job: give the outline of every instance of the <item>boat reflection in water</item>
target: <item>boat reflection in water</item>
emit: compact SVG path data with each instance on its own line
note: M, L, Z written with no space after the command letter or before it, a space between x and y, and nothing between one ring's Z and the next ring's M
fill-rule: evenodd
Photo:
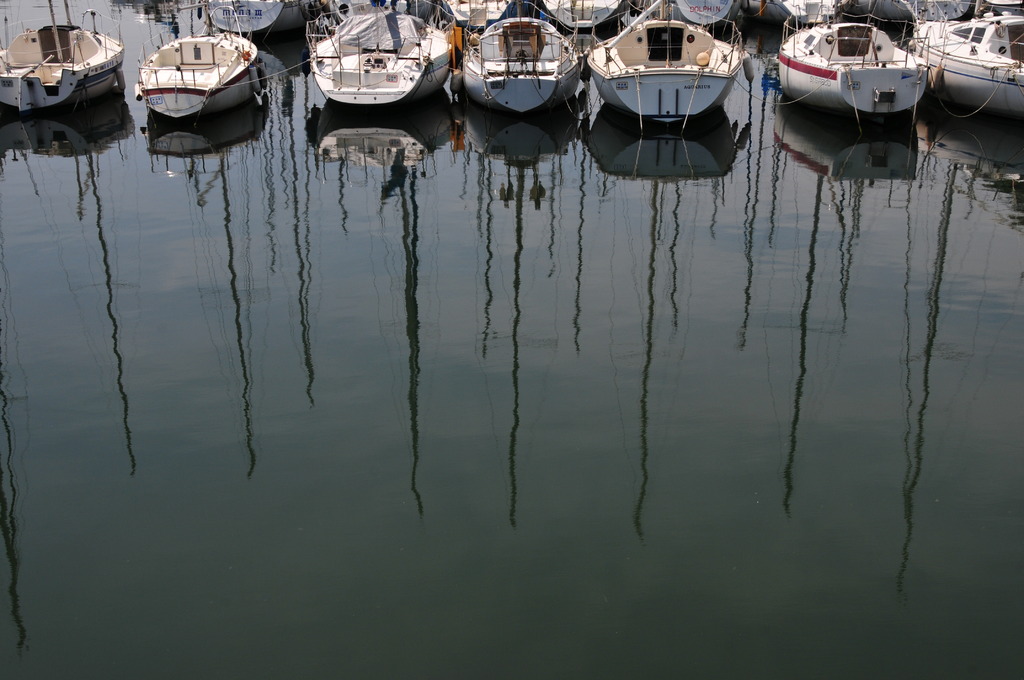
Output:
M637 227L637 234L643 233L647 254L643 270L636 273L638 301L641 312L638 330L642 348L638 376L636 438L628 443L627 449L634 458L638 470L632 516L634 531L641 542L645 541L645 506L649 494L652 456L658 450L651 435L652 414L656 413L652 383L658 381L657 357L666 351L656 346L659 327L680 328L681 271L687 266L679 259L680 243L688 229L685 219L680 221L680 207L691 196L683 182L696 179L705 185L700 191L718 205L723 195L721 178L730 171L738 149L748 136L748 127L739 132L721 107L681 124L661 125L645 122L642 126L636 118L624 115L606 105L598 111L586 140L591 155L605 174L630 180L642 180L648 214L646 224ZM715 221L713 216L705 226L713 232Z
M791 102L777 104L775 119L775 142L799 163L823 176L848 179L889 180L913 179L916 173L917 159L916 136L905 127L867 124L862 121L861 129L847 123L842 118L807 109Z
M966 167L973 175L991 179L1020 179L1024 172L1024 134L1018 121L979 113L971 116L957 116L949 113L936 101L928 100L919 108L916 124L918 142L927 154L955 162Z
M228 159L239 149L258 139L263 134L270 107L257 105L254 101L227 113L190 120L175 120L149 115L147 128L143 128L151 158L162 158L168 167L151 169L167 173L169 177L183 177L193 204L201 210L196 227L203 235L196 241L205 245L196 253L207 269L208 281L199 285L203 308L210 329L227 329L228 344L225 355L219 357L224 375L237 376L241 418L241 438L247 460L247 476L253 476L257 461L256 420L253 410L254 370L251 346L253 333L253 303L251 251L253 244L246 218L231 210L235 201L245 203L252 200L248 187L238 192L245 195L239 199L233 186ZM200 254L217 251L213 244L223 242L226 252L223 263ZM180 159L181 167L171 169L171 159ZM207 225L202 214L207 212L215 219Z
M703 116L689 120L685 126L641 125L635 117L627 116L607 106L602 106L595 119L587 141L590 152L601 169L607 174L638 179L681 179L724 176L732 166L738 146L746 136L746 130L739 136L721 107Z
M564 153L571 142L578 137L580 122L575 104L556 108L537 116L513 116L490 110L470 102L463 108L465 137L471 148L476 152L511 163L522 162L533 164L547 156Z
M261 107L252 102L225 115L212 116L188 121L178 121L150 115L148 119L148 127L141 130L147 138L150 153L157 156L186 157L215 155L226 149L253 141L262 134L267 117L267 107Z
M329 103L324 110L314 107L308 119L316 125L315 144L318 158L325 163L337 163L343 180L347 180L346 169L362 168L370 184L374 169L381 168L381 211L387 203L396 205L402 256L401 283L395 286L402 291L403 324L408 351L405 363L408 370L408 383L405 398L408 408L408 424L411 461L409 485L419 517L424 517L425 505L417 481L421 455L420 421L421 345L420 337L422 324L419 305L420 243L420 212L417 207L419 201L417 184L423 165L436 150L448 143L452 134L452 119L448 95L438 93L424 99L417 107L416 115L409 115L407 111L366 110ZM339 204L343 226L347 221L347 212L344 207L344 191L349 182L343 181Z
M483 250L482 280L483 302L480 353L484 362L508 349L510 396L510 408L507 439L508 524L515 529L518 519L518 459L523 402L521 379L523 362L524 286L524 258L528 256L527 242L532 228L542 224L547 230L546 244L551 258L559 219L558 198L548 196L548 189L542 182L542 174L552 189L565 185L556 161L543 170L542 165L567 152L579 133L580 122L575 105L555 108L543 115L523 117L506 115L468 102L458 121L468 152L479 155L479 201L476 210ZM500 293L503 264L509 256L512 264L512 293L507 310L502 310L503 298ZM579 318L579 293L577 288L575 320ZM526 212L527 201L533 204L533 212ZM504 372L504 359L495 359L501 367Z
M118 291L134 284L118 279L117 234L105 217L99 156L134 134L134 122L123 96L105 97L73 111L45 111L28 119L19 119L17 114L0 116L0 158L11 152L22 162L28 164L32 156L42 156L39 162L49 166L58 157L72 160L76 182L74 218L84 225L89 217L94 217L96 240L86 235L87 249L99 259L90 263L86 280L77 278L78 272L66 266L63 272L83 320L88 299L95 301L103 311L101 338L94 336L89 328L83 329L90 347L109 346L113 371L112 381L119 403L119 416L130 475L135 473L136 463L130 419L129 396L125 375L126 363L122 345L121 317L118 307ZM3 622L2 648L6 649L7 633L13 632L14 647L20 654L29 649L29 624L23 610L20 588L22 527L19 516L21 485L17 477L24 443L19 444L19 433L27 423L28 383L17 354L17 331L15 327L9 275L5 255L4 234L0 230L0 539L3 545L2 580L10 622ZM102 273L102 285L92 277L98 271Z
M316 143L319 158L325 162L343 161L349 165L379 167L409 167L417 165L450 140L452 124L448 97L439 93L419 103L415 116L404 110L380 111L340 106L330 102L323 110L315 108L310 117L316 124Z
M0 154L10 150L30 152L41 155L69 157L104 151L116 142L129 138L133 134L134 123L128 106L122 96L105 98L79 110L47 113L22 120L13 112L0 118Z

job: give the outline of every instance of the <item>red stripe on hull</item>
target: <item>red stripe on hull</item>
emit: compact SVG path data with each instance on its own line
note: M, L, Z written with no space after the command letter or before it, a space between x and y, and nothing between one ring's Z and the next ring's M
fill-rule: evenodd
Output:
M838 80L838 71L826 69L809 65L805 63L795 60L783 54L779 54L779 59L780 63L792 69L809 75L831 80Z

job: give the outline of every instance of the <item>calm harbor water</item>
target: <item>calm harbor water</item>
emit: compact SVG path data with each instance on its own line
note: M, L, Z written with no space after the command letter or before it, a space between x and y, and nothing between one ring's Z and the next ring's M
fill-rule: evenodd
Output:
M757 69L753 84L738 83L724 110L675 135L637 129L584 94L575 109L518 121L435 100L398 114L359 115L333 108L299 71L301 39L267 45L273 80L269 104L180 129L148 121L141 102L116 100L91 109L86 119L0 120L0 510L0 674L5 678L226 678L1021 677L1024 672L1024 422L1020 393L1024 378L1024 207L1017 178L1024 165L1021 125L988 117L958 118L927 101L915 121L881 131L810 113L781 101L769 78L779 32L748 26L744 32ZM161 29L153 7L101 3L129 46L124 74L132 84L142 43ZM46 17L45 3L0 2L11 21Z

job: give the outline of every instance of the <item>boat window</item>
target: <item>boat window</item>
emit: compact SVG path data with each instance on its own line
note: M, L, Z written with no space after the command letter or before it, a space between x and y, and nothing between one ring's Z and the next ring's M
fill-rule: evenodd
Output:
M954 36L979 45L982 41L985 33L985 27L981 26L976 27L972 26L967 26L949 32Z
M813 33L809 33L806 38L804 42L804 48L810 50L816 40L816 35Z
M208 66L214 64L214 47L212 43L199 41L191 42L184 41L180 43L180 61L183 66Z
M850 25L837 27L838 45L838 56L843 57L863 57L868 55L870 50L873 36L872 26L867 25Z
M1016 61L1020 61L1024 62L1024 24L1015 23L1007 26L1007 37L1010 42L1010 57Z
M648 57L650 61L679 61L682 57L682 51L685 28L679 27L661 26L647 29Z
M513 59L538 59L544 47L545 39L538 27L527 23L509 24L503 33L502 40L502 50L506 58Z
M38 30L38 34L43 60L49 58L58 62L71 60L71 34L69 27L61 26L54 27L48 26Z

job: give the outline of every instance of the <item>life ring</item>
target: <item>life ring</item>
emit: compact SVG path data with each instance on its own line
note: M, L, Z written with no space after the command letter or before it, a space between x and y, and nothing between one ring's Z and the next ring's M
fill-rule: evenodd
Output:
M251 57L252 56L250 51L246 50L247 51L243 51L242 55L243 61L248 62L250 61Z

